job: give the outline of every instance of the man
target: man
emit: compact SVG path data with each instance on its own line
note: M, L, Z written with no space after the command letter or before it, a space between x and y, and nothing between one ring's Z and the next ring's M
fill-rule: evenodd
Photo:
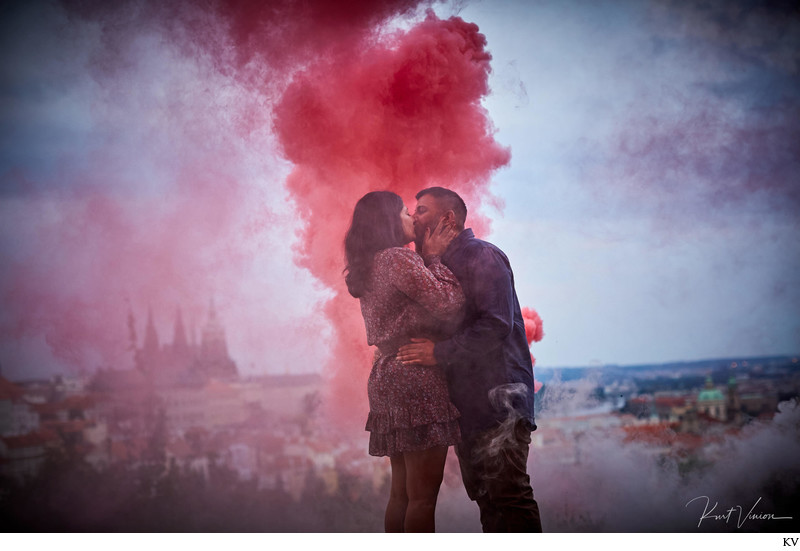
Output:
M530 434L536 427L533 414L534 394L533 370L521 311L515 291L513 274L508 259L500 249L489 243L475 238L471 229L465 229L467 209L460 196L447 188L433 187L418 192L414 222L418 246L427 230L443 224L455 227L459 232L440 259L460 281L466 298L465 318L458 331L452 338L435 343L425 339L416 339L399 350L398 359L409 365L439 365L444 368L452 401L461 412L462 443L455 447L468 496L479 505L483 532L542 532L538 506L534 498L527 469Z

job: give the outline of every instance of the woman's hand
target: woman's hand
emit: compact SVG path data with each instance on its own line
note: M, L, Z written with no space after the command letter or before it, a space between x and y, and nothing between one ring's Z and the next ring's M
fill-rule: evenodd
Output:
M440 256L445 252L449 245L459 233L453 226L444 222L443 217L432 230L428 228L423 236L422 253L422 257L436 256Z

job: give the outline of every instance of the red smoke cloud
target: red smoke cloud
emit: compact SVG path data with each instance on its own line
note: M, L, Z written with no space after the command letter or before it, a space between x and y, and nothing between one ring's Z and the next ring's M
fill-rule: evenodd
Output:
M3 278L2 301L15 322L0 324L0 337L7 340L42 335L52 355L72 368L90 370L98 366L130 367L131 359L124 319L128 305L141 315L149 304L154 306L157 318L172 320L176 307L181 306L190 321L198 325L205 320L208 299L223 289L234 288L236 275L247 267L242 241L247 220L228 184L230 177L193 157L193 166L177 178L176 187L189 186L195 194L180 197L137 198L94 188L79 187L58 193L30 194L19 208L19 227L36 223L22 243L25 251L10 256ZM88 180L98 175L84 174ZM162 333L162 340L172 336Z
M295 260L333 294L319 309L333 329L330 358L323 370L332 377L333 405L339 419L363 419L370 357L357 301L348 296L343 285L343 238L356 200L370 190L389 189L399 193L413 209L415 192L430 185L449 186L463 196L470 210L468 223L479 235L488 231L488 219L479 212L484 203L494 201L488 189L492 172L510 162L509 151L494 141L494 130L481 101L487 94L491 58L477 26L456 18L441 20L431 12L408 30L389 32L385 22L427 3L403 0L338 4L325 1L213 1L202 7L189 2L63 2L70 37L80 50L68 59L86 59L94 97L91 125L104 140L93 145L80 162L70 162L36 193L23 189L18 223L6 218L3 235L25 234L8 259L0 290L7 309L0 321L0 336L7 340L45 335L53 353L76 367L130 365L125 311L129 303L136 314L141 336L145 308L151 305L164 341L169 340L171 316L180 305L188 326L202 324L209 299L214 296L230 335L253 346L268 366L282 350L293 349L293 365L303 372L315 367L305 353L313 336L321 333L313 312L308 312L305 327L286 315L287 304L303 302L269 271L280 265L295 223L269 209L286 200L275 188L285 175L272 163L276 143L291 167L284 186L302 224L294 250ZM267 273L254 265L266 257Z
M219 17L227 22L228 34L236 51L234 65L241 70L254 60L266 61L272 70L282 72L296 69L296 63L304 64L321 56L336 56L349 55L353 47L360 43L364 36L373 33L389 18L412 11L420 4L431 4L420 0L356 0L345 2L332 2L328 0L309 0L301 2L294 0L273 0L266 2L255 0L219 0L214 6ZM194 36L202 39L202 32Z
M330 2L293 2L212 1L203 7L192 1L64 2L33 12L55 26L49 35L37 28L45 47L64 58L65 73L77 68L91 97L92 111L79 124L90 124L97 139L77 158L51 159L61 167L52 175L31 181L24 168L1 176L3 189L14 189L20 197L1 206L4 267L0 275L0 294L4 307L0 320L2 344L25 341L46 344L48 353L71 368L91 370L98 366L129 367L131 360L124 313L129 304L136 315L141 336L145 310L151 305L164 342L169 339L175 308L181 307L188 325L199 329L206 317L209 299L214 295L229 333L253 350L247 351L270 367L286 357L281 350L311 329L321 329L310 314L302 329L286 310L285 273L271 273L280 260L269 263L271 249L291 235L291 222L268 208L284 199L270 189L259 188L260 180L274 187L282 176L269 162L255 159L255 152L269 158L271 106L293 70L319 56L326 46L345 51L387 17L410 9L418 2L400 1L350 3L334 10ZM306 371L314 367L302 350L291 362ZM27 362L25 357L12 357L12 371ZM232 351L241 360L241 349Z
M543 325L542 320L538 313L533 308L524 307L522 310L522 314L525 324L526 336L529 346L534 342L540 342L544 335Z
M103 46L92 56L102 71L116 73L125 69L126 48L143 32L156 31L167 42L176 46L188 57L209 57L220 74L233 77L251 87L258 88L273 100L279 94L280 88L294 71L319 58L343 58L349 55L371 35L379 32L385 22L395 16L412 13L419 5L431 5L436 0L350 0L346 2L332 2L328 0L211 0L201 3L191 0L122 0L112 3L96 0L60 0L71 16L100 23ZM254 122L243 118L242 123Z
M530 347L533 342L540 342L544 336L543 324L542 320L537 311L531 308L523 307L522 312L526 334L527 341ZM534 389L537 393L543 385L541 382L534 380ZM533 365L535 366L536 360L531 352L531 360Z
M457 18L442 21L430 12L425 20L408 31L397 32L362 50L358 55L319 62L298 74L275 109L275 129L286 156L295 166L286 183L305 224L297 252L298 262L336 293L323 310L334 326L334 350L326 372L331 373L338 414L354 414L361 421L366 407L364 391L370 366L364 329L357 302L348 295L343 283L343 239L355 202L368 191L384 189L395 191L413 207L413 197L420 189L433 185L444 185L461 193L471 210L469 222L478 232L487 231L487 219L474 213L487 198L490 173L509 162L509 152L494 141L492 126L479 100L487 94L490 57L485 48L487 42L476 26Z

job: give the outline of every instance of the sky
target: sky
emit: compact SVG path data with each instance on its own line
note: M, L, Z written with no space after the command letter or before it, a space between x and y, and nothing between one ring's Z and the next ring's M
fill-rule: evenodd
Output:
M798 347L798 176L797 106L798 96L798 12L754 7L743 3L640 2L482 3L467 6L461 16L478 22L489 41L494 66L493 93L485 102L498 129L497 140L512 146L512 164L496 174L494 190L506 201L503 214L497 217L492 238L508 252L515 269L520 300L537 308L544 321L545 338L534 347L540 365L630 364L747 355L794 353Z
M341 240L357 196L370 189L393 188L413 207L413 192L428 183L451 185L465 196L476 232L504 249L512 264L519 300L543 319L544 338L532 346L537 369L566 366L653 363L723 357L795 354L800 350L799 118L800 13L790 3L630 1L363 3L341 12L312 1L307 12L277 0L275 13L248 17L237 2L218 0L205 10L188 1L161 8L157 2L4 4L0 25L0 360L3 376L17 379L106 367L131 367L131 340L140 344L149 309L164 343L169 341L177 309L197 336L212 300L226 328L229 350L244 374L329 371L337 364L343 382L364 353L341 352L365 344L356 302L341 294ZM458 52L471 51L473 65L462 64ZM135 336L126 324L131 312Z

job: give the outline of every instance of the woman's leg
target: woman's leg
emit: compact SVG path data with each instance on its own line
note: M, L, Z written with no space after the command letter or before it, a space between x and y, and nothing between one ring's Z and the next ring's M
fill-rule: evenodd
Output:
M403 455L390 456L391 468L391 484L390 495L385 514L385 532L403 532L407 508L409 500L406 488L406 468Z
M439 489L443 478L443 474L447 453L447 446L441 446L421 451L404 453L406 476L406 484L408 499L408 505L405 516L405 532L435 532L435 510Z

